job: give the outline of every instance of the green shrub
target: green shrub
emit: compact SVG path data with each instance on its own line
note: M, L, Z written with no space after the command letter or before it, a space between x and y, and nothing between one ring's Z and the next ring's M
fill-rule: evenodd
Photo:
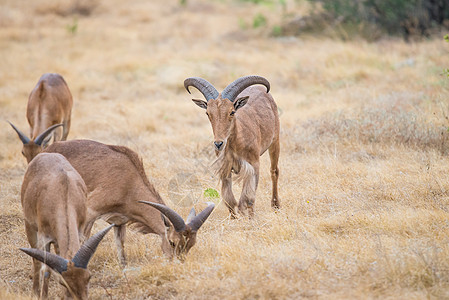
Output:
M321 4L324 10L332 15L334 19L338 19L345 23L349 22L357 24L363 23L374 24L390 34L403 34L407 37L411 35L429 35L432 29L439 26L448 26L449 16L449 2L446 0L309 0L309 1Z
M262 14L261 15L260 13L256 15L253 20L253 28L257 28L266 25L267 21L266 17Z

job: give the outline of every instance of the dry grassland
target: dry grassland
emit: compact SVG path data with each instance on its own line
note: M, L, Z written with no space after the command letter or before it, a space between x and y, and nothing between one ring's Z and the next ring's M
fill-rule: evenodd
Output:
M239 19L250 24L257 13L266 14L270 26L279 21L281 8L226 1L189 0L185 7L177 1L80 1L84 5L97 4L89 16L73 15L70 1L49 1L2 0L0 13L0 175L0 299L26 299L32 295L30 273L32 260L17 249L27 245L20 202L20 188L26 165L18 138L5 120L9 120L28 133L25 111L28 95L42 73L57 72L64 76L74 96L74 108L69 139L86 138L130 147L141 155L149 178L167 203L186 217L190 207L183 202L178 205L169 187L170 180L181 174L193 174L199 182L192 191L197 209L205 208L204 188L218 188L217 181L207 168L212 159L212 131L204 112L192 103L182 84L185 77L198 76L206 78L220 90L239 76L258 74L267 77L272 85L272 93L281 111L280 195L283 207L278 214L270 209L271 185L268 156L263 157L254 219L229 220L227 211L221 203L200 231L197 244L190 252L185 263L167 261L162 255L159 238L129 230L126 248L130 266L120 270L111 233L102 243L91 263L90 298L95 299L278 299L319 298L324 299L373 298L398 299L449 298L449 146L448 139L449 113L448 80L441 76L442 69L449 66L449 47L440 37L412 43L389 38L372 44L359 40L347 42L310 36L298 38L271 38L263 29L239 29ZM60 294L60 285L53 280L50 289L53 298ZM105 222L99 221L94 230L102 229ZM299 9L288 0L288 9ZM193 97L202 98L196 90Z

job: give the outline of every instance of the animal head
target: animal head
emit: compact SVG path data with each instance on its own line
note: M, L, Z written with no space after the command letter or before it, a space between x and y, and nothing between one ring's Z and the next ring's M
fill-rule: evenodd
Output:
M88 299L88 284L91 276L87 268L88 263L95 252L99 244L106 234L114 225L110 225L87 240L80 248L72 259L68 260L52 253L32 248L19 248L24 252L34 258L44 263L54 271L61 275L61 284L65 286L71 295L76 299Z
M183 218L173 210L166 206L161 204L145 201L138 201L151 206L159 210L162 214L163 219L166 226L166 236L171 248L173 254L177 256L182 262L185 258L185 257L191 248L195 245L196 241L197 232L210 215L216 204L211 203L200 213L197 216L193 207L185 223Z
M23 156L27 159L27 163L28 163L47 146L51 138L51 135L56 128L63 125L62 123L51 126L33 140L29 138L18 129L14 125L8 121L8 122L16 132L23 144L22 152Z
M206 113L211 123L214 136L214 145L216 151L220 151L225 148L227 139L235 119L237 111L245 105L248 101L249 96L236 98L243 90L252 85L261 84L267 88L267 94L271 88L269 82L264 78L260 76L246 76L238 79L233 82L226 87L221 94L207 81L204 79L196 77L187 78L184 82L184 86L190 94L189 87L192 86L198 89L204 96L206 100L192 99L192 101L200 107L206 110Z

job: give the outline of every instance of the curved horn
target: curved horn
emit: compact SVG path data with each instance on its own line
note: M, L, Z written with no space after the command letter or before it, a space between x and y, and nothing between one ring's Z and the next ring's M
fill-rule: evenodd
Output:
M63 126L62 122L61 124L57 124L50 127L38 136L34 141L34 143L40 146L42 145L42 143L47 136L52 133L53 130L60 126Z
M164 205L147 201L137 201L141 203L147 204L157 209L162 213L170 220L174 227L177 232L179 232L184 231L185 227L185 223L182 217L173 210L170 208Z
M75 255L72 261L76 267L81 268L87 269L87 264L88 266L89 261L95 252L99 244L109 230L116 225L112 224L111 225L102 230L91 237L82 245Z
M206 80L202 78L196 77L190 77L192 78L187 78L184 82L184 86L189 93L190 95L189 87L192 86L196 88L203 94L207 101L211 99L215 99L219 96L219 92L217 91L213 85Z
M24 145L29 143L30 141L30 139L18 129L14 126L11 122L7 121L12 127L16 132L18 135L20 139Z
M188 225L193 229L191 230L197 231L203 224L207 219L213 210L216 204L209 202L210 203L207 208L206 208L200 213L195 217L193 219Z
M34 258L44 263L54 270L61 274L61 273L66 271L67 270L68 260L65 259L55 254L38 249L30 248L21 248L19 249Z
M222 95L222 99L228 99L232 102L234 102L235 98L245 89L251 85L260 84L264 85L267 89L267 94L270 90L270 84L267 79L263 78L264 77L253 75L249 75L251 76L245 76L237 79L226 87L223 91L221 95Z

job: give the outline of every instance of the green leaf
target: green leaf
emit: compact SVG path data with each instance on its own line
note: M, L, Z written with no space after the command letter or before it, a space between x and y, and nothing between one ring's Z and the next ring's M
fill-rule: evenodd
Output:
M204 191L204 195L205 197L215 199L220 197L219 193L218 192L218 191L212 188L208 188Z

